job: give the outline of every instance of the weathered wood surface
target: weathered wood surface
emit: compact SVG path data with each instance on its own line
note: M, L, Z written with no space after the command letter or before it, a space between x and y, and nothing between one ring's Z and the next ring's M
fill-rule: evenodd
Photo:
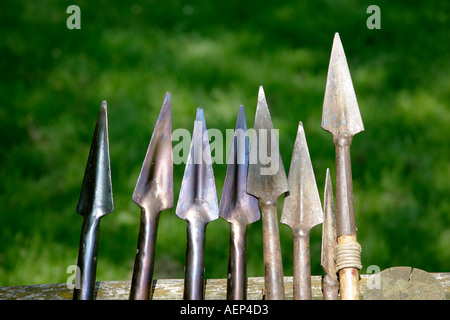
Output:
M20 286L6 287L0 287L0 299L47 300L63 300L72 299L73 291L69 289L65 283L59 284L51 284ZM129 293L131 281L104 281L96 283L96 300L127 300ZM181 300L183 296L183 279L160 279L153 282L153 289L152 300ZM207 279L205 287L205 299L210 300L222 300L226 299L226 279ZM247 298L250 300L262 300L264 297L264 277L249 277ZM450 273L429 273L438 280L444 289L447 300L450 300ZM313 299L318 300L322 300L321 283L321 276L312 276L312 291ZM374 285L374 275L366 275L362 274L360 281L360 298L364 300L364 294L368 285ZM292 276L283 277L285 282L286 299L291 300L293 296Z
M428 300L441 300L445 299L445 292L443 287L439 281L429 273L416 268L406 267L393 267L384 270L379 273L378 286L367 288L365 292L365 298L368 300L417 300L421 299Z

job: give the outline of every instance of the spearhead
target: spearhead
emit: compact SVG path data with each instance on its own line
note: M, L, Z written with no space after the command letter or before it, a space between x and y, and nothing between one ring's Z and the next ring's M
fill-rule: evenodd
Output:
M310 231L314 226L323 222L323 217L322 208L314 173L310 157L302 122L299 122L298 130L294 146L288 179L289 183L289 192L284 199L281 223L288 225L292 230L294 246L294 257L293 292L295 300L312 300L310 261Z
M351 137L364 130L363 124L347 62L343 47L338 33L336 33L334 39L331 54L324 98L321 128L330 132L335 137Z
M77 212L84 217L82 227L78 257L78 262L79 272L76 273L76 282L81 285L74 288L73 300L90 300L94 298L99 232L100 218L113 211L113 199L111 178L109 148L107 112L107 104L104 100L101 105L92 141L79 200L77 207Z
M150 298L155 257L156 241L159 216L162 211L172 208L174 204L173 183L172 129L170 93L167 92L149 144L139 177L132 197L133 201L141 207L141 220L138 240L138 244L130 292L130 299L137 300L146 300Z
M356 229L353 199L353 190L351 166L350 146L354 135L364 130L363 125L343 48L338 34L336 33L334 39L329 66L323 107L322 128L332 133L336 154L336 213L338 244L336 251L336 263L339 274L341 299L359 299L359 284L358 271L361 267L360 258L361 248L356 239Z
M200 221L207 223L218 218L218 203L211 157L209 142L204 114L202 108L198 108L195 122L193 132L190 150L187 161L176 210L176 215L182 219L190 221Z
M288 182L279 150L278 145L277 137L275 133L262 86L259 87L258 100L254 126L254 131L249 161L249 166L247 180L247 193L254 196L259 199L259 205L261 209L263 238L263 252L265 271L265 297L269 300L285 300L283 271L281 255L281 249L278 226L278 217L277 212L278 198L283 194L289 190Z
M150 206L158 213L173 207L174 203L173 182L173 166L172 143L171 100L171 94L167 92L149 144L139 177L132 197L133 201L142 208Z
M244 225L250 224L260 219L260 215L258 203L258 199L246 192L247 182L247 176L249 161L249 141L244 107L240 105L238 116L236 123L234 136L227 168L227 171L223 188L219 211L219 216L230 222L242 223Z
M327 168L326 173L326 177L324 193L324 221L322 231L322 240L321 261L321 265L325 273L336 278L335 251L337 235L336 237L336 219L334 211L334 202L332 185L330 173L329 168Z
M250 154L250 162L248 171L247 186L247 193L263 200L270 201L278 200L279 196L289 191L289 187L287 178L278 145L278 139L275 133L264 92L263 87L260 85L258 96L257 108L255 117L254 132Z
M198 108L192 138L190 152L188 156L176 210L176 215L182 219L187 220L187 237L186 260L184 291L183 298L186 300L199 300L203 299L204 287L204 252L206 231L206 227L209 222L218 218L218 204L208 136L206 129L205 119L202 108Z
M246 272L246 233L248 225L260 219L259 204L258 199L246 192L248 167L249 163L249 142L244 107L240 106L235 128L234 136L229 158L225 180L220 203L219 215L230 223L230 242L227 285L227 300L239 300L246 299L246 287L247 283Z
M284 199L282 214L280 222L291 227L292 230L298 230L309 231L315 226L323 222L323 213L314 173L306 140L305 134L302 122L300 122L295 142L290 166L288 179L289 183L289 194Z
M335 252L337 243L336 224L336 219L334 211L334 205L333 190L329 168L327 168L324 192L324 220L322 230L321 266L325 274L322 285L324 300L337 300L339 287L337 279L335 256Z
M108 130L107 109L107 102L103 101L101 105L92 141L83 181L80 195L77 207L77 213L83 216L94 214L99 218L114 211L110 164L109 145Z

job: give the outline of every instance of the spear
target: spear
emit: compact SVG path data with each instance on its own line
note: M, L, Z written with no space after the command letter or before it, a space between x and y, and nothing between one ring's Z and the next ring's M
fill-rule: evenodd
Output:
M289 193L284 200L281 219L281 223L288 225L292 230L294 245L294 263L293 286L293 294L295 300L312 300L310 260L310 232L313 227L323 222L323 215L321 203L319 195L302 122L299 122L298 130L295 142L290 166L288 179L289 185Z
M338 244L336 250L336 267L339 273L341 299L359 299L359 276L358 271L361 267L360 257L361 248L356 238L357 229L355 223L351 166L350 147L354 135L365 130L362 121L347 62L340 38L337 32L334 38L331 54L324 98L321 128L332 133L336 156L336 212Z
M206 129L205 117L202 108L198 108L193 133L190 150L187 161L176 210L176 216L187 221L187 238L186 261L184 288L184 300L203 300L204 283L203 279L204 273L204 257L205 237L206 227L209 222L218 218L218 204L208 136Z
M288 183L282 160L279 151L277 139L268 108L263 88L264 87L260 86L258 96L258 100L254 126L254 131L250 155L247 182L247 193L251 194L259 199L259 205L261 209L263 233L263 249L265 280L266 298L269 300L285 300L283 272L277 213L278 198L283 194L289 191Z
M234 136L228 163L226 175L220 203L219 215L230 223L230 242L227 285L227 300L246 300L246 294L247 282L246 273L246 234L248 225L260 219L260 214L258 204L258 199L250 195L246 192L247 182L247 176L249 161L249 142L244 107L240 106L235 128Z
M100 219L114 210L111 177L108 132L107 109L107 102L103 101L101 105L92 141L77 208L77 213L83 216L83 221L80 242L78 260L78 266L80 273L80 279L75 283L80 283L80 288L74 287L73 300L92 300L94 295L98 247Z
M321 265L325 274L322 279L322 288L324 300L337 300L338 298L339 283L337 277L335 260L336 240L336 220L334 210L334 204L332 184L329 168L327 168L324 192L324 221L322 227L322 236Z
M156 123L153 132L135 189L133 194L132 199L141 209L140 227L134 269L133 273L129 298L133 300L149 300L151 292L155 255L157 231L160 213L165 210L172 208L174 203L173 184L172 128L171 117L171 97L169 92L167 92Z

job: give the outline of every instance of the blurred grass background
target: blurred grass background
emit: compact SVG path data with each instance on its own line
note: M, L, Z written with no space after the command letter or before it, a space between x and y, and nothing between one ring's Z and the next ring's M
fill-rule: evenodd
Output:
M369 265L377 265L382 269L400 264L432 271L450 272L450 161L449 143L450 129L450 62L449 57L450 3L446 1L290 1L179 1L14 1L2 1L0 15L0 286L66 282L68 265L76 264L82 219L75 212L93 132L101 101L108 100L110 145L115 211L101 221L97 280L130 280L134 263L140 212L131 197L165 92L172 92L173 127L192 130L196 107L203 106L208 128L233 129L240 103L245 105L248 127L252 129L259 84L264 86L274 126L280 130L280 148L287 172L299 120L303 122L320 194L322 198L326 168L330 166L334 184L334 150L331 135L320 128L322 105L329 58L334 33L339 32L344 46L366 131L355 136L351 150L358 238L363 248L363 274ZM161 214L156 252L155 278L184 278L186 225L171 209ZM207 226L205 278L225 278L227 271L229 224L220 218ZM248 229L248 276L263 276L261 220ZM292 276L292 244L290 228L280 225L284 274ZM313 228L311 243L312 275L322 274L320 264L321 227ZM366 7L375 3L381 8L381 30L368 30ZM68 30L66 9L73 3L81 8L81 30ZM216 188L220 199L227 164L215 164ZM174 167L175 202L178 195L184 168L183 164ZM224 150L224 162L228 157L229 150Z

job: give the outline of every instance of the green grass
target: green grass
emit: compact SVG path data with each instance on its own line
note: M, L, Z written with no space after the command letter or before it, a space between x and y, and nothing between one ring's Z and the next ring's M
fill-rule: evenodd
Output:
M303 122L320 195L323 191L326 168L330 166L334 184L334 151L331 135L320 128L322 104L333 34L339 32L345 49L366 131L354 137L351 151L358 239L363 248L363 273L369 265L378 265L381 269L398 265L408 265L430 271L450 271L450 208L448 199L450 170L448 139L450 135L450 83L448 51L450 19L448 1L376 1L381 10L381 30L367 30L366 25L368 3L357 1L240 1L194 1L189 5L179 1L146 1L139 4L106 1L73 3L50 0L46 1L5 1L0 11L0 230L0 285L14 285L66 282L68 265L76 264L82 219L75 211L98 110L103 99L108 101L110 147L115 211L101 220L97 280L131 280L141 210L130 200L165 91L172 92L173 127L192 130L196 107L204 107L207 126L223 131L233 128L239 104L245 105L248 127L252 129L259 84L264 86L275 128L280 129L280 147L285 167L288 171L298 120ZM185 257L186 225L171 209L160 216L155 278L182 278ZM208 224L205 262L206 278L226 278L229 234L227 221L217 220ZM248 276L263 276L261 220L248 229ZM284 273L292 276L292 241L289 227L280 224ZM320 261L321 227L315 227L311 240L312 274L321 274ZM75 3L81 7L81 30L68 30L66 7ZM214 164L218 196L220 200L226 168L226 164ZM176 202L185 165L175 165L174 170Z

